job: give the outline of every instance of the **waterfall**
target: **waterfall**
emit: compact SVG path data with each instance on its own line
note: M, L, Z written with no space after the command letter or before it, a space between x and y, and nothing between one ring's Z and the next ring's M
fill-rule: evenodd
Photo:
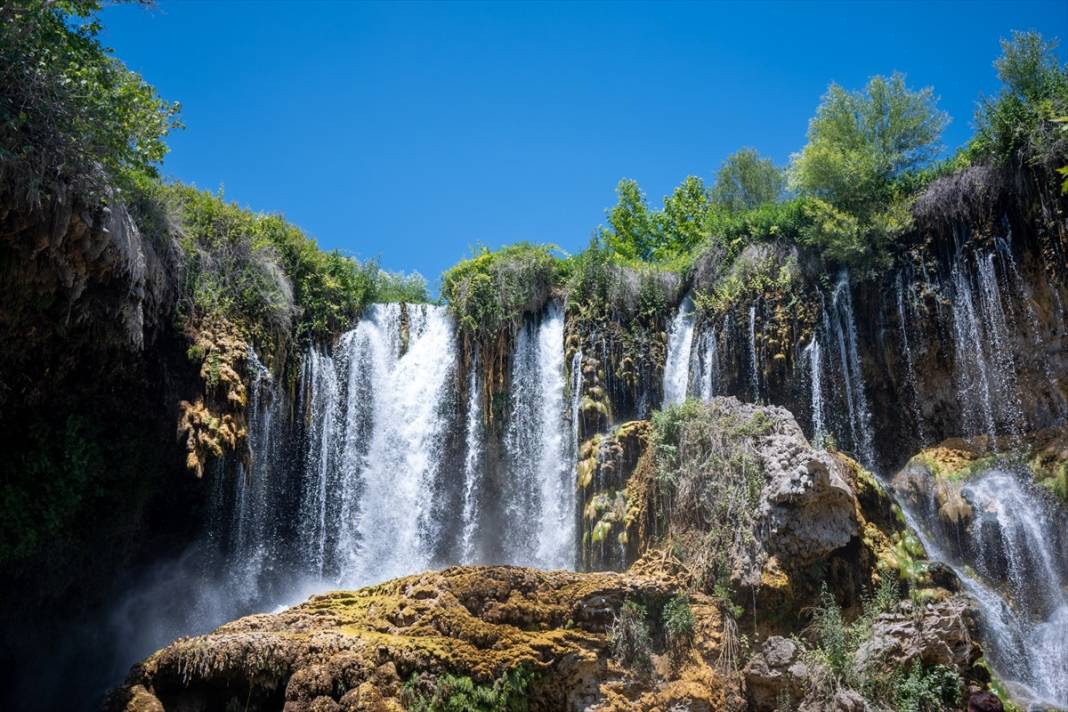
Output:
M959 258L952 271L955 362L954 375L964 435L988 434L993 441L999 434L1008 434L1017 439L1025 427L1023 419L1008 321L1004 310L992 254L976 257L977 288L973 283L964 257Z
M856 328L849 285L849 274L843 271L832 293L830 316L825 308L822 317L823 328L837 343L838 364L847 410L849 431L855 456L866 466L871 468L875 462L870 411L868 407L858 349Z
M812 440L814 445L821 447L826 439L826 429L823 396L822 379L821 349L818 337L814 334L809 344L805 347L804 352L808 359L810 376L809 381L811 393L812 427L813 436Z
M1033 483L1022 481L1025 476L995 468L976 475L962 489L962 495L976 513L957 552L946 551L940 531L935 496L931 491L916 512L904 507L909 525L916 531L932 559L944 561L954 568L966 592L976 601L980 614L984 649L1000 678L1011 685L1013 694L1040 704L1068 707L1068 621L1068 567L1063 554L1068 531L1068 516L1049 502L1047 494L1036 491Z
M919 405L919 392L914 363L914 359L909 337L909 323L906 317L905 292L903 273L898 273L896 283L896 300L902 346L905 357L906 375L906 383L909 390L910 406L915 423L918 440L922 445L925 439L922 414Z
M756 346L756 330L755 326L756 318L756 303L750 304L748 325L749 347L750 373L750 383L752 391L752 398L754 403L761 403L761 398L759 372L759 364Z
M666 360L663 377L663 406L675 405L684 401L687 395L694 324L694 303L688 293L680 304L669 330Z
M581 431L580 427L582 390L583 386L582 361L583 358L581 348L573 355L570 367L571 371L570 396L571 403L570 408L573 433L573 439L576 449L580 443Z
M710 326L702 333L702 347L699 351L699 367L697 380L700 398L705 401L711 400L718 392L720 387L720 368L718 346L718 334L714 327Z
M506 520L504 524L505 557L512 563L554 568L571 567L574 561L574 505L572 429L567 422L564 393L563 312L558 303L551 302L539 321L528 320L517 336L513 352L510 388L511 408L505 442L507 469L503 498Z
M249 386L247 407L249 459L241 463L236 477L223 472L218 473L217 486L224 491L218 493L210 537L218 542L232 564L232 574L235 584L231 589L231 595L246 603L256 598L264 588L270 586L269 573L275 559L282 554L282 540L272 503L285 486L284 475L276 465L284 456L286 419L288 404L284 391L260 361L255 351L250 348L247 359Z
M475 532L478 526L478 494L482 484L482 455L485 436L485 428L482 415L482 385L479 379L479 360L477 350L471 361L471 371L467 376L467 421L464 427L465 452L464 457L464 497L462 545L462 562L467 563L477 560L475 549Z
M332 356L313 348L306 359L304 385L307 400L306 467L301 496L299 558L310 565L308 574L348 585L383 579L427 567L437 523L429 516L434 477L441 458L441 445L451 414L441 405L456 362L452 326L444 307L408 306L408 347L402 356L401 304L371 306L355 329L342 336Z

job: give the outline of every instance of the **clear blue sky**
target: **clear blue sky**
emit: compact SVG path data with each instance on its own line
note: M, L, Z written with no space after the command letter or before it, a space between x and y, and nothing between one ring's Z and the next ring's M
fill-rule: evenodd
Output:
M441 272L479 243L494 247L521 240L556 243L568 251L581 249L614 200L614 187L622 176L637 179L654 204L689 173L708 179L732 150L750 145L783 164L804 142L805 127L829 81L859 88L871 74L904 71L912 87L932 85L953 119L943 143L956 148L970 135L972 110L978 94L998 89L991 63L999 53L998 39L1014 29L1032 29L1068 41L1068 2L1035 3L611 4L206 3L161 1L154 10L118 5L104 11L105 39L130 67L142 73L168 99L182 101L186 129L173 135L163 173L214 191L224 185L226 197L252 209L283 213L329 248L380 261L385 269L423 272L435 289Z

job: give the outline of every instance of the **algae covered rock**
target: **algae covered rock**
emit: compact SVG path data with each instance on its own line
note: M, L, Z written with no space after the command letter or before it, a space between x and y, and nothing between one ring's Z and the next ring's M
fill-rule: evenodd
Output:
M500 689L499 680L521 679L530 710L627 709L667 709L677 703L691 709L723 710L738 694L714 666L719 653L720 620L715 602L698 594L689 598L694 620L692 650L682 666L667 667L661 618L662 606L679 590L679 582L666 573L629 574L548 572L512 567L458 567L407 577L356 591L323 594L277 614L250 616L228 624L207 635L179 639L133 668L124 688L110 696L111 710L222 709L233 703L241 709L332 710L399 710L408 708L439 680L448 680L457 689ZM648 611L649 651L655 662L653 672L642 676L620 665L613 656L613 624L626 602Z

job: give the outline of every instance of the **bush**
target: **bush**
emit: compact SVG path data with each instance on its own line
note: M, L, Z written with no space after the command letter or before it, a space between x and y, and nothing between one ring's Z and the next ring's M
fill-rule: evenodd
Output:
M655 521L671 523L672 530L664 533L686 543L693 584L710 593L719 592L727 598L733 562L753 543L753 521L765 479L764 473L753 453L752 439L766 432L768 423L762 412L750 419L744 419L726 410L716 401L708 403L690 400L654 414L652 443L656 470L650 510L656 511Z
M1061 64L1056 55L1057 40L1046 42L1038 32L1014 32L1011 39L1001 41L1002 55L994 64L1003 86L998 95L981 100L975 116L976 133L968 147L968 154L973 160L988 161L1003 165L1036 164L1056 168L1053 164L1065 156L1068 138L1058 125L1058 120L1068 113L1068 65Z
M413 675L402 691L402 701L410 712L524 712L528 709L527 692L534 675L525 668L521 667L510 671L490 685L477 684L469 677L446 674L431 678Z
M694 635L695 619L688 596L684 594L679 594L670 598L663 608L662 617L667 647L672 659L677 663L684 659L692 644Z
M556 260L551 254L552 246L517 243L493 253L483 246L475 256L454 266L442 276L442 294L456 318L459 326L466 336L482 341L504 334L512 334L518 327L524 314L540 309L548 297L551 288L557 281L560 271Z
M647 618L647 612L644 606L634 601L626 601L608 631L614 658L620 665L634 670L640 674L648 674L652 668L652 641Z
M94 16L101 6L99 0L67 0L58 3L41 0L16 0L0 5L0 184L30 206L39 205L43 196L54 193L62 183L74 182L80 189L99 194L115 182L124 187L134 173L152 173L167 151L164 139L169 131L179 126L179 105L165 103L150 85L112 56L97 38L102 27Z
M898 712L940 712L946 709L956 709L960 702L961 692L961 682L959 674L953 669L940 665L924 668L920 660L915 659L908 674L899 678L894 689L894 705Z

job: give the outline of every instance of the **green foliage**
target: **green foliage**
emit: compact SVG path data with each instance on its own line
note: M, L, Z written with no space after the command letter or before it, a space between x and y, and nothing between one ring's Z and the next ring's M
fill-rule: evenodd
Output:
M956 709L960 702L961 681L957 672L945 666L937 665L925 669L919 659L915 659L908 674L897 679L894 691L894 708L900 712L940 712L946 709Z
M652 669L652 639L647 619L647 609L641 604L634 601L625 601L620 612L615 618L608 632L614 658L616 662L641 674L648 674Z
M809 125L807 145L793 158L789 173L791 185L803 194L820 198L864 221L877 211L892 197L890 191L894 178L927 162L936 155L940 135L949 118L939 108L931 87L914 92L906 87L903 74L895 74L890 77L874 76L863 91L848 91L835 83L830 86Z
M461 262L447 271L442 277L442 296L446 300L465 334L480 339L488 339L503 333L514 333L524 313L540 308L552 287L561 276L561 269L551 252L553 246L518 243L493 252L484 247L479 248L475 256Z
M55 430L41 418L31 423L27 440L21 443L14 457L6 458L0 473L0 562L23 559L34 555L46 544L67 531L72 520L84 507L86 499L92 496L92 484L104 471L98 431L86 418L70 415Z
M679 594L669 599L662 610L662 618L667 645L672 658L676 661L682 660L692 644L694 635L695 619L688 596L684 594Z
M691 399L653 415L653 443L656 468L654 495L658 521L671 522L674 529L666 533L678 539L688 541L687 556L695 585L709 592L728 591L733 560L753 543L753 520L766 477L754 454L752 439L767 432L769 424L763 413L751 419L741 417L714 401L706 403Z
M608 211L609 228L599 228L599 235L610 249L623 260L653 262L668 262L690 254L708 235L706 223L711 204L703 182L694 176L688 176L670 195L665 197L663 210L650 210L645 197L635 181L626 178L617 185L618 203Z
M916 658L907 672L884 661L869 661L867 668L859 668L855 662L857 650L872 636L873 626L878 616L895 608L901 596L898 580L886 576L873 596L864 600L862 613L853 623L847 623L833 596L824 588L813 617L813 630L817 645L816 661L829 669L838 684L859 691L869 699L890 701L897 712L937 712L944 709L955 709L960 700L961 682L959 675L954 669L939 665L926 667Z
M998 95L981 100L975 116L976 133L968 148L969 155L976 160L991 160L997 163L1014 165L1021 162L1040 164L1063 158L1068 144L1065 134L1057 125L1057 120L1068 112L1068 65L1061 64L1056 55L1057 40L1046 42L1038 32L1014 32L1011 39L1001 41L1002 56L993 63L1003 86Z
M508 672L490 685L476 684L470 677L447 674L436 676L428 681L416 674L406 684L402 692L402 701L410 712L524 712L528 709L527 692L534 675L523 666Z
M727 158L717 173L714 185L710 192L712 201L730 213L753 209L765 204L777 202L782 196L785 186L785 178L782 171L775 167L770 159L762 158L753 148L743 148Z
M244 327L257 341L283 341L293 336L299 341L325 338L350 326L368 304L380 301L428 302L425 280L417 274L409 276L383 272L372 262L362 264L335 251L325 252L299 229L277 215L258 214L226 202L223 197L178 184L162 187L163 199L169 202L178 222L186 268L180 308L182 318L219 314Z
M15 0L0 5L0 185L17 192L16 197L33 205L39 204L43 194L53 193L60 182L73 181L85 190L100 191L112 183L124 186L134 173L152 173L167 151L164 138L171 129L179 127L179 105L162 101L154 88L116 59L99 40L101 26L95 16L101 4L96 0L66 0L58 3L41 0Z

